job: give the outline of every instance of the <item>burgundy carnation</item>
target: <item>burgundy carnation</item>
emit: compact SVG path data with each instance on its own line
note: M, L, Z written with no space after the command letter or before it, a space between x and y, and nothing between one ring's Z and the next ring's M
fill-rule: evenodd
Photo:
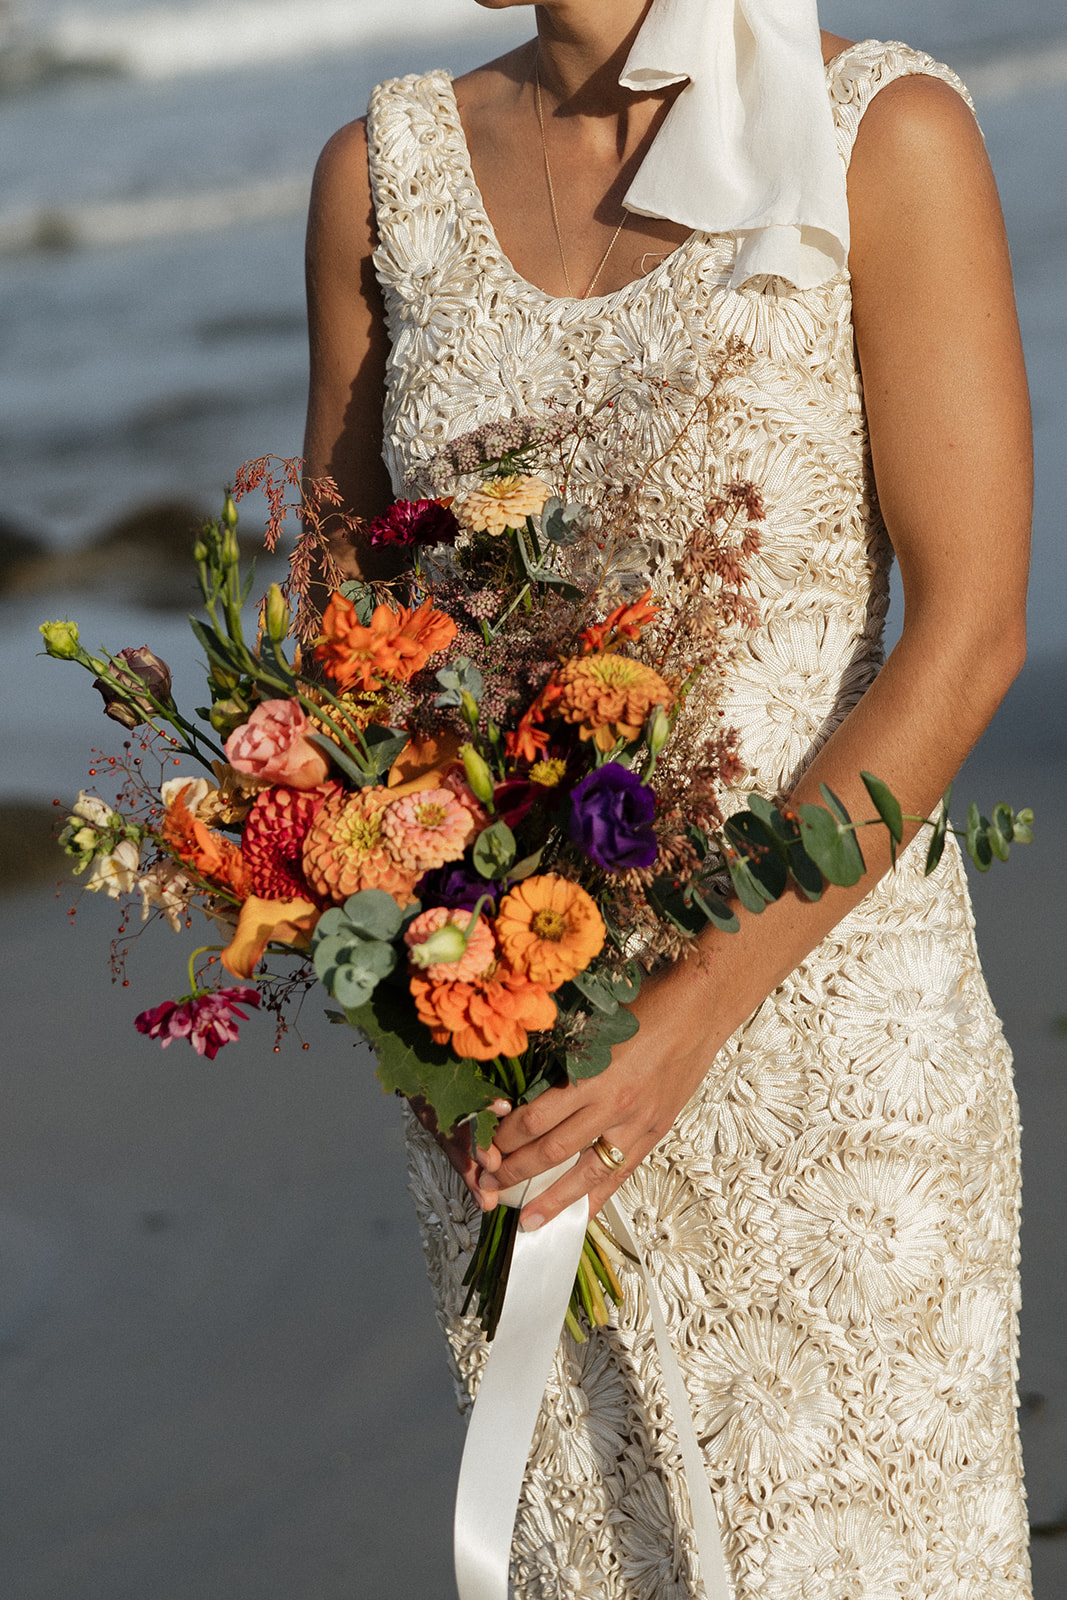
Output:
M260 994L250 987L231 987L189 996L180 1002L168 1001L138 1015L134 1021L138 1031L159 1040L165 1049L173 1039L186 1038L197 1052L212 1061L222 1046L237 1039L239 1032L235 1019L247 1020L247 1013L240 1006L260 1007Z
M415 544L442 544L455 542L459 529L459 523L447 505L438 500L422 499L417 501L400 500L394 503L385 514L370 523L367 532L370 544L404 546Z
M634 772L616 762L610 762L594 770L575 787L571 794L570 837L594 862L611 871L650 867L656 859L657 843L652 825L655 813L655 795Z

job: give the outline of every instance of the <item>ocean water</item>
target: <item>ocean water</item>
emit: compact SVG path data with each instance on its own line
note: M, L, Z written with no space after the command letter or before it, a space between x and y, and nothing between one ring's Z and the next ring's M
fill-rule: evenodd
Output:
M0 521L61 551L73 549L132 507L179 497L210 510L238 463L256 454L299 454L306 378L302 268L303 217L316 153L335 128L363 111L371 85L383 77L443 64L459 72L528 36L532 19L526 6L490 14L466 0L285 0L9 0L0 18ZM1007 212L1034 398L1039 470L1031 638L1038 657L1062 651L1067 568L1062 509L1067 502L1067 404L1067 24L1060 0L836 0L823 6L824 25L852 36L905 37L961 68L975 89ZM32 657L40 612L74 606L74 596L0 598L1 654L11 692L0 712L0 733L19 725L25 758L4 765L3 792L41 793L54 782L53 738L40 733L54 688L41 700L42 667ZM118 608L111 647L150 635L157 621Z

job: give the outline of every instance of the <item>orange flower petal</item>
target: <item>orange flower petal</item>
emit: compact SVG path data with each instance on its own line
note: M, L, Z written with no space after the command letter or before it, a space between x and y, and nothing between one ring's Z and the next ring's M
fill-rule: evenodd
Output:
M277 942L302 947L307 946L321 914L319 907L304 899L270 900L250 895L241 908L237 927L230 945L221 953L220 959L223 966L235 976L250 979L269 942Z
M459 734L449 731L437 736L411 740L391 767L387 781L390 800L425 789L441 787L441 780L450 767L460 759L459 753L463 740Z

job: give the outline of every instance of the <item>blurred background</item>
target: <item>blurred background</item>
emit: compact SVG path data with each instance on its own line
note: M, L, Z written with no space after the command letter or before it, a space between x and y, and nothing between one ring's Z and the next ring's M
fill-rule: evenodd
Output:
M116 907L75 898L49 840L54 796L68 802L87 781L90 745L119 746L84 675L36 657L38 621L70 612L90 647L150 644L174 666L180 698L197 689L186 534L248 456L299 453L306 374L302 272L303 217L315 155L334 128L360 114L376 80L441 64L458 73L526 38L532 21L524 7L493 15L457 0L9 0L0 6L0 721L0 919L5 1067L0 1082L0 1541L5 1600L450 1600L450 1508L462 1439L405 1193L399 1107L378 1093L367 1051L324 1031L316 1001L276 1054L269 1023L258 1019L213 1066L177 1049L164 1055L132 1031L134 1012L176 991L185 958L165 930L134 947L127 988L109 983L106 958ZM1016 1053L1025 1132L1023 1432L1029 1470L1037 1600L1067 1593L1067 1304L1061 1258L1067 1065L1064 821L1067 555L1067 26L1057 0L823 0L823 26L851 37L904 38L956 66L974 90L1007 210L1034 398L1039 480L1029 665L959 782L961 797L1035 806L1038 842L974 888L983 958Z

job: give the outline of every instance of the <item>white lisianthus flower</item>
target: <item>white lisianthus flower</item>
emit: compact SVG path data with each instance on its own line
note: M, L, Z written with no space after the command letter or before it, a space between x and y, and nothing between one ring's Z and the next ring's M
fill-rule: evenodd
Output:
M117 813L97 796L85 791L81 791L72 811L72 816L80 819L98 829L106 830L122 823Z
M141 877L137 886L142 896L142 921L146 921L153 908L159 908L173 931L178 932L183 925L185 913L196 890L194 883L175 861L161 861Z
M92 864L92 869L85 885L86 889L95 892L104 891L110 898L118 899L121 895L131 893L138 885L140 846L128 838L120 841L111 853L97 856Z
M196 815L199 807L208 796L216 792L216 786L202 778L177 777L165 781L161 784L160 792L165 806L169 808L182 793L186 806L191 814Z

